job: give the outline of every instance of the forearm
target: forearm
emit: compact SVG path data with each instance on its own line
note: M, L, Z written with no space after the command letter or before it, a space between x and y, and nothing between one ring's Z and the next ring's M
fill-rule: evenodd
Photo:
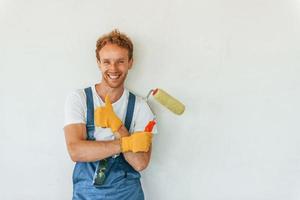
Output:
M106 141L94 141L80 140L69 145L68 149L72 160L75 162L91 162L103 159L119 153L121 152L120 144L120 140Z
M126 160L135 170L140 171L144 169L148 166L150 160L151 154L151 148L150 146L149 152L139 152L135 153L131 152L127 152L123 153L124 156ZM120 137L128 136L129 134L129 133L125 126L123 126L118 130L117 134L118 133Z
M123 153L124 156L127 162L137 171L141 171L145 169L148 165L150 161L151 153L151 146L148 152L136 152L138 153L129 152Z

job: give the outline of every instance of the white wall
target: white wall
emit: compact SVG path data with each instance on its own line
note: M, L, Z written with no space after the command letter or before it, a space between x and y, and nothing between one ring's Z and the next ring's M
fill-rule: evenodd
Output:
M151 164L141 175L147 199L164 200L198 199L211 200L300 200L300 134L299 122L300 80L300 0L182 0L164 1L160 0L144 1L139 0L123 1L110 0L100 1L74 1L70 0L42 1L0 0L0 138L0 200L36 200L71 199L71 176L74 163L69 159L66 149L62 127L63 123L63 108L66 95L75 88L82 88L100 80L100 75L97 68L94 55L95 42L98 37L116 27L128 34L135 42L135 64L126 84L138 94L146 95L150 88L160 87L177 97L186 104L186 112L180 117L173 115L155 102L150 103L158 116L160 133L155 139Z

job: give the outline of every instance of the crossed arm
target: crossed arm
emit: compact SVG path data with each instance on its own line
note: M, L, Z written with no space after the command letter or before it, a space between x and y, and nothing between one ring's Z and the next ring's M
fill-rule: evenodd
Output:
M121 153L121 144L120 139L109 141L92 141L86 140L87 135L86 130L86 125L82 123L77 124L71 124L64 127L65 136L67 148L71 159L75 162L91 162L103 159L111 156L117 154ZM147 167L149 163L151 155L151 145L148 152L136 152L138 153L129 152L123 153L126 160L136 171L141 171ZM118 131L121 136L125 136L129 135L128 131L124 125Z

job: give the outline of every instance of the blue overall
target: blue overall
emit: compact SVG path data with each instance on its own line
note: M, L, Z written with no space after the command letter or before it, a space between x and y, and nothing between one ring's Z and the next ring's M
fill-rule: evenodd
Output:
M127 163L122 153L119 156L106 158L107 162L107 169L105 172L106 177L104 183L97 187L93 185L93 178L96 170L98 169L100 161L90 162L76 162L76 164L73 173L73 200L98 200L102 199L109 200L144 200L144 195L140 181L140 173L134 170L131 165ZM94 107L92 91L90 87L85 89L87 106L87 121L86 125L87 133L87 140L95 140L94 135L95 128L94 123ZM125 123L127 130L129 130L132 119L134 109L135 101L135 96L130 92L127 108Z

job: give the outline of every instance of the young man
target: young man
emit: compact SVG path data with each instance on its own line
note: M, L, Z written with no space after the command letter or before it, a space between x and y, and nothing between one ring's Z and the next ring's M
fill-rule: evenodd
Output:
M152 134L157 132L155 125L152 132L144 131L148 123L154 120L154 116L146 102L140 97L133 95L124 85L128 71L132 68L133 60L133 45L131 41L125 34L121 33L117 30L113 30L112 32L99 38L96 45L96 55L99 68L102 74L102 78L101 82L83 90L77 90L69 95L66 101L65 108L65 124L64 129L66 142L69 154L71 158L76 164L73 173L73 200L82 199L116 199L120 200L125 199L139 200L144 199L144 196L140 181L140 176L139 172L148 166L151 154L151 148Z

